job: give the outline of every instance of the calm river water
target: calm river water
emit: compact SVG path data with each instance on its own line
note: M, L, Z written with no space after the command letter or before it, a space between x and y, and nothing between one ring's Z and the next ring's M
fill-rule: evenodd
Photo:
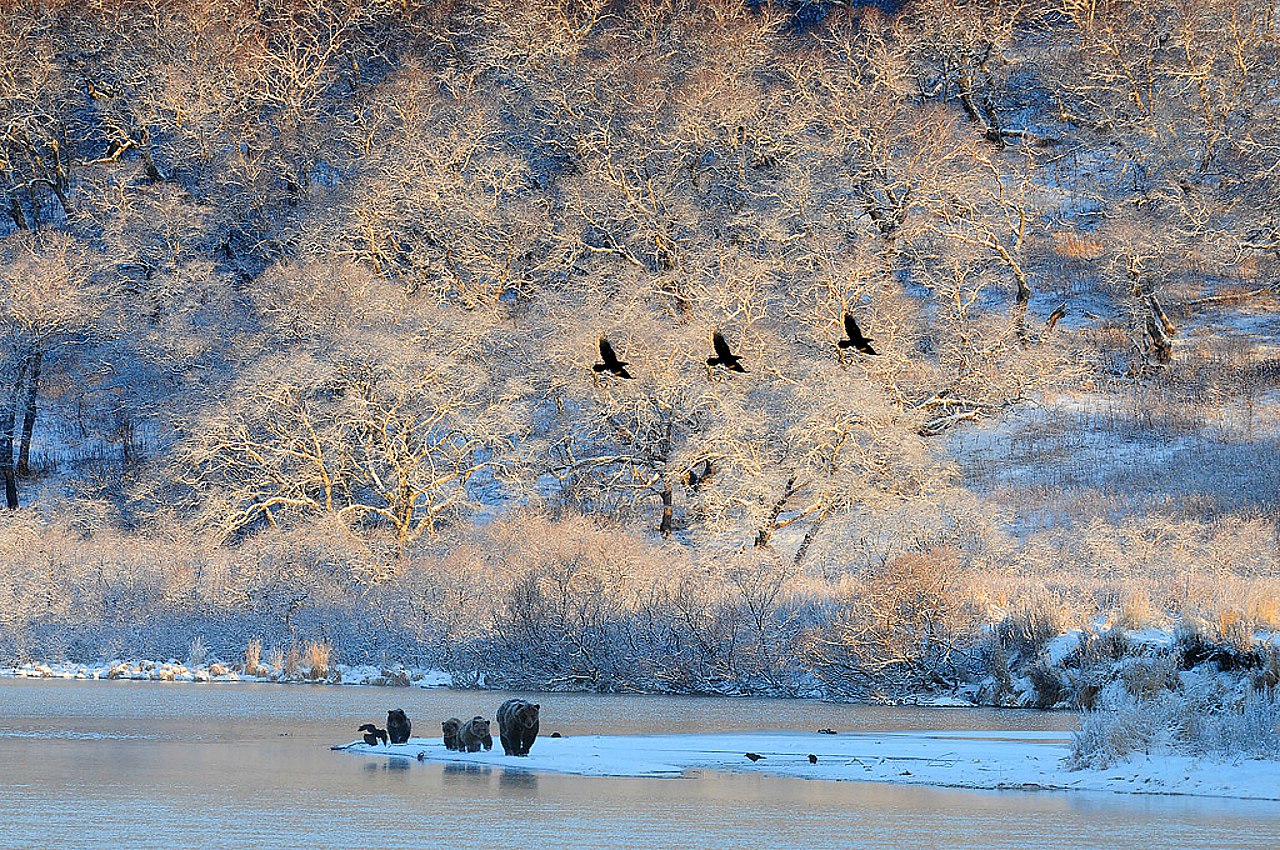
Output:
M1072 793L984 792L708 773L681 779L603 779L370 758L328 750L329 745L354 739L358 723L384 720L387 708L404 707L421 735L436 729L443 716L492 715L507 693L344 687L0 680L0 847L43 848L501 848L844 848L857 847L1038 848L1149 847L1280 847L1280 806L1270 803ZM630 733L839 729L1065 729L1075 721L1066 715L974 710L893 709L802 701L541 694L544 734Z

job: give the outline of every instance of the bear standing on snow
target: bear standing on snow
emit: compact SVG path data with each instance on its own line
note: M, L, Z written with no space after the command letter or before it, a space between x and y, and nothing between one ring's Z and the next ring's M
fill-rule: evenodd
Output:
M462 724L458 718L450 718L442 722L443 741L447 750L455 751L460 749L459 740L459 735Z
M479 716L477 716L463 724L458 734L458 750L472 753L480 751L482 745L485 750L491 750L493 743L490 729L490 721Z
M527 756L537 736L539 729L539 714L540 706L520 699L510 699L500 706L497 713L497 719L500 729L500 739L506 755Z
M391 744L402 744L408 741L411 731L411 723L402 709L388 710L386 729Z

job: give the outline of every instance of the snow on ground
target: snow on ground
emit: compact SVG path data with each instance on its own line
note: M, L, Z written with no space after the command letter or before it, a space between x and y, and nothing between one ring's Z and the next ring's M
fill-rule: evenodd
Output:
M358 741L336 749L365 755L401 757L466 765L482 765L603 777L680 777L699 770L759 773L827 780L880 782L981 789L1106 791L1133 794L1188 795L1280 801L1280 761L1246 760L1222 763L1181 756L1140 757L1107 770L1068 770L1063 764L1071 742L1061 733L994 731L821 734L787 733L747 733L691 735L540 737L527 758L505 757L496 738L493 752L465 753L447 751L440 741L415 738L403 745L370 746ZM746 753L763 755L760 761L747 760ZM810 763L809 754L817 755L817 764Z
M315 679L300 670L290 674L283 670L262 665L257 675L247 673L241 668L216 662L196 665L184 664L175 660L159 661L150 660L122 661L118 660L99 664L51 663L32 663L0 668L0 678L115 679L154 681L213 682L304 682L352 685L405 686L428 688L446 688L453 685L453 676L440 670L398 668L391 670L372 665L334 665L325 678Z

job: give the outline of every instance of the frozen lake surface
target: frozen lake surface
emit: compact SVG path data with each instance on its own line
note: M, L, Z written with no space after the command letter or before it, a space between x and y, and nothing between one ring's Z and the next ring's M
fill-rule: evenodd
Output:
M80 847L489 848L505 844L531 848L736 848L959 847L1072 848L1100 846L1273 848L1280 845L1280 805L1276 802L1074 792L976 791L878 783L813 781L763 773L695 769L682 779L585 776L520 769L500 755L463 763L335 753L328 746L354 737L356 724L384 721L387 708L403 707L415 722L415 735L431 735L443 717L492 716L507 693L375 688L0 680L0 847L76 848ZM981 710L897 709L800 701L540 694L544 735L561 730L568 744L593 736L781 732L805 743L816 728L835 728L844 747L849 732L988 731L1001 740L1053 740L1075 724L1069 715ZM533 754L550 753L552 741L539 739Z

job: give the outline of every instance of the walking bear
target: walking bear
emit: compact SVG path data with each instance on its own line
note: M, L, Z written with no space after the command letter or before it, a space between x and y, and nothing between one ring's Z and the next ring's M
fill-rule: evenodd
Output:
M411 723L402 709L388 710L386 729L391 744L402 744L408 741L411 731Z
M500 729L500 739L506 755L527 756L537 736L539 729L539 706L520 699L509 699L500 706L497 713L497 719Z
M462 725L458 735L458 750L469 752L478 752L482 745L485 750L491 750L493 743L490 728L490 722L479 715Z
M443 740L446 749L452 751L460 750L459 735L462 724L460 720L456 718L450 718L442 722Z

